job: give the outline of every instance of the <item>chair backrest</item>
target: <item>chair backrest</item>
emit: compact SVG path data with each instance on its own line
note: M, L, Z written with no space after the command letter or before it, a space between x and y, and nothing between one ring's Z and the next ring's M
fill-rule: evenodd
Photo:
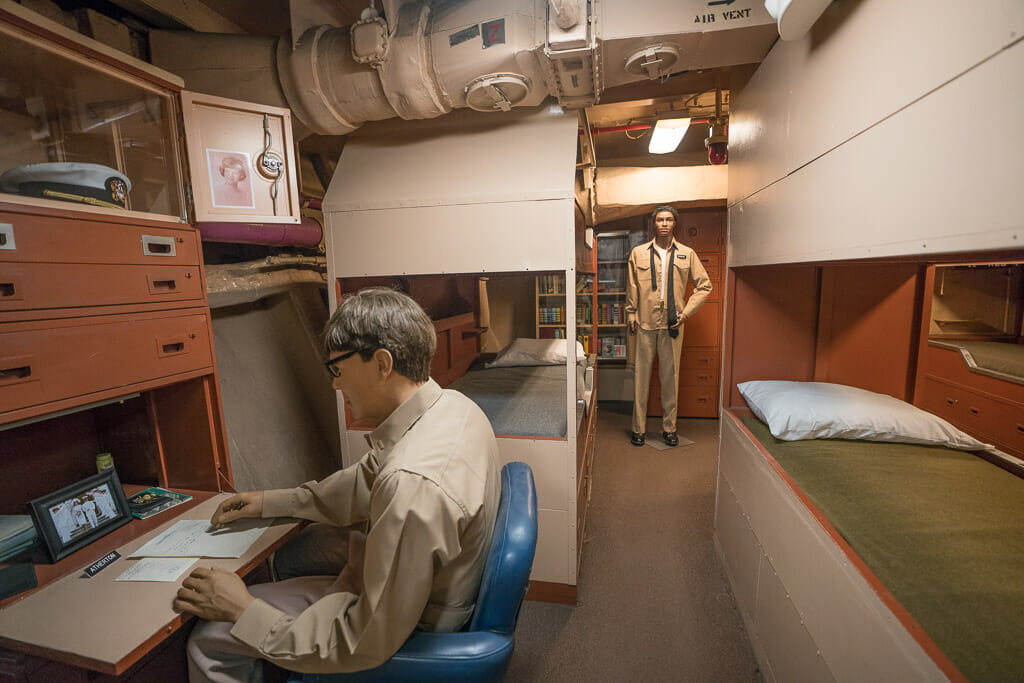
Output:
M530 467L524 462L510 462L501 469L501 495L491 547L486 563L474 614L470 623L469 631L491 631L506 634L513 634L521 605L526 593L537 541L537 504L535 483Z

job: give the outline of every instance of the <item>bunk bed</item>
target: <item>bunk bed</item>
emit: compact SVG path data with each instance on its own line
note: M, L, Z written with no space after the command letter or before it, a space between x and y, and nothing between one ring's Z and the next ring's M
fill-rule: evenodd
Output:
M750 381L824 382L864 389L912 404L1008 454L1024 456L1017 432L1024 405L1018 382L966 367L957 344L991 340L945 335L930 326L936 268L1023 263L1014 155L977 166L970 143L937 144L937 131L956 124L950 106L1014 79L1024 58L1024 8L1006 1L988 18L955 11L922 29L904 33L890 19L913 14L914 2L869 0L855 5L831 4L808 37L777 43L731 105L729 240L720 451L714 539L765 680L1018 680L1021 671L1020 528L1000 526L1007 517L1021 519L1019 465L990 451L941 450L934 446L815 439L786 441L757 419L739 387ZM998 292L1009 303L1000 341L1019 345L1024 336L1012 278ZM1024 112L1024 96L992 116L1007 124ZM1013 132L1006 145L1024 152L1024 134ZM944 60L908 60L908 54L935 54L943 49ZM859 97L864 83L870 83L870 97ZM984 309L990 293L973 300Z
M959 672L971 680L1011 680L1024 669L1024 592L1015 578L1024 564L1024 478L1014 471L1014 458L989 461L975 451L998 452L937 417L894 398L850 387L819 383L781 382L746 382L739 387L752 411L731 410L729 431L765 460L764 478L780 483L803 505L883 601L909 625L918 643L935 658L950 678ZM733 475L731 461L722 464Z
M350 137L324 200L326 247L332 309L346 292L373 284L402 287L428 311L439 337L431 375L442 386L457 389L476 399L493 420L502 462L524 461L532 468L538 487L539 539L531 577L531 598L574 604L594 449L596 403L594 391L577 391L577 363L568 353L576 338L575 306L566 305L565 337L556 343L566 349L559 363L529 368L486 369L481 346L481 335L490 334L487 299L481 296L478 281L490 277L530 279L547 272L574 283L581 263L593 262L583 245L582 215L575 205L575 157L578 140L576 115L552 109L512 112L497 117L461 110L435 120L392 122L368 125ZM362 455L363 434L372 426L357 423L344 413L342 461L348 464ZM537 391L543 396L544 409L538 411ZM496 172L495 159L501 159L501 172ZM536 327L531 313L527 329Z

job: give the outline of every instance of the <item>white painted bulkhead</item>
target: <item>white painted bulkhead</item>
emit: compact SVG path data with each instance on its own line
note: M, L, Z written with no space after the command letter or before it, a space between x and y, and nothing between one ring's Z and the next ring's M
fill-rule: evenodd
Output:
M1015 86L1024 71L1024 5L1016 0L993 1L982 8L957 2L928 3L901 0L890 2L833 3L805 38L776 44L742 91L732 100L730 117L729 264L733 266L1024 247L1024 228L1018 196L1024 153L1024 133L1019 125L1024 111L1024 91ZM998 101L979 115L980 102Z

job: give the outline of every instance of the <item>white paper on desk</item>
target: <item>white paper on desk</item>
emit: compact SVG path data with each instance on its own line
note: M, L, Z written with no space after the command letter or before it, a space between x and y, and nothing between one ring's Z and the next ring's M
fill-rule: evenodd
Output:
M174 582L193 564L201 558L195 557L186 557L182 558L174 557L161 557L157 558L144 558L133 564L114 580L119 581L139 581L162 582Z
M258 539L273 520L269 519L248 519L236 521L215 531L210 531L210 520L181 520L176 523L133 553L128 557L201 557L238 558Z

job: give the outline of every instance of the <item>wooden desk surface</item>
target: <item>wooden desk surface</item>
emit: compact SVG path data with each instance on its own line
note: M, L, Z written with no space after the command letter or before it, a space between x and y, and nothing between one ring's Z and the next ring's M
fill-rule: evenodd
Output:
M128 559L129 555L177 521L184 519L209 519L219 502L231 494L219 494L177 515L170 513L158 527L115 549L122 556L90 579L83 571L74 571L0 610L0 646L108 674L120 674L187 622L192 616L175 614L171 606L173 598L188 572L174 582L116 582L116 578L138 559ZM259 565L300 527L293 519L275 520L241 558L222 559L202 558L194 566L218 567L244 575Z

